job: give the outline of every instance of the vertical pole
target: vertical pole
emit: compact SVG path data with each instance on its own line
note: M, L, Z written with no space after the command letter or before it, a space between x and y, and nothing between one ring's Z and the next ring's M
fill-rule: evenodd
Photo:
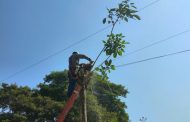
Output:
M80 117L79 122L83 122L83 108L82 104L83 102L82 97L83 89L80 94L81 95L79 99L81 101L79 103L82 105L79 105L79 113Z
M86 99L86 90L85 85L83 85L82 96L82 118L83 122L87 122L87 112Z

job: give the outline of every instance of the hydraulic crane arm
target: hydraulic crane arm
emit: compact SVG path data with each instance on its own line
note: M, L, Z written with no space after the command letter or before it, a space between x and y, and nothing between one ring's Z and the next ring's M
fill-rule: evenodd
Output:
M90 64L81 64L79 70L78 74L79 80L78 82L80 82L80 86L79 83L77 83L75 88L71 96L67 102L61 113L59 115L56 122L64 122L65 119L68 113L73 106L79 95L83 87L84 84L86 86L88 83L90 79L90 77L92 74L91 75L90 71L92 67L92 65Z
M78 97L80 92L82 88L78 83L76 86L76 87L71 96L67 102L63 110L58 117L57 121L55 122L64 122L64 120L68 113L72 107L74 103Z

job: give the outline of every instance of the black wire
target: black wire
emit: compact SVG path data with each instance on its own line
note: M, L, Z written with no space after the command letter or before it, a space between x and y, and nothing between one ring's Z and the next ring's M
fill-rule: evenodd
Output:
M80 43L81 43L93 36L94 36L99 33L109 28L111 26L107 26L107 27L101 29L93 33L82 39L77 41L78 42L75 42L72 44L63 49L60 50L44 58L43 58L35 63L32 64L14 73L10 75L2 80L1 81L1 82L5 80L10 79L12 77L16 76L16 75L21 73L39 64L49 59L50 58L51 58L61 53L74 46L79 44Z
M142 8L139 9L139 12L152 5L162 0L156 0L148 4Z
M126 56L136 53L145 49L153 46L166 41L170 39L174 38L183 34L190 32L190 30L186 30L181 32L180 32L170 36L164 39L160 40L156 42L154 42L148 45L141 48L140 48L128 53L127 54L120 57L119 58L125 57Z
M117 58L118 59L114 59L112 60L117 60L126 56L131 55L135 53L139 52L145 49L153 46L166 41L181 35L186 33L190 32L190 30L187 30L180 32L170 36L164 39L160 40L156 42L154 42L141 48L137 49L122 56ZM99 65L97 66L99 67L109 58L105 58L107 59L105 60Z
M10 79L12 77L16 76L16 75L21 73L39 64L49 59L50 58L51 58L59 54L72 47L84 41L97 34L105 30L110 27L111 27L110 25L102 29L99 29L101 30L94 32L96 33L93 33L82 39L74 43L63 49L48 56L44 58L43 58L35 63L32 64L14 73L10 75L2 80L1 79L1 83L2 81ZM139 8L139 12L152 5L158 2L159 1L161 0L156 0L140 9ZM93 66L95 64L94 62Z
M130 65L139 63L147 61L161 58L170 56L175 55L182 53L189 52L190 50L190 49L186 49L188 50L185 50L177 52L172 53L159 56L149 58L145 59L132 62L120 65L115 66L117 67L122 67Z
M158 0L154 1L139 9L138 12L139 12L154 4L160 1L161 0ZM105 47L103 47L103 48L98 55L94 63L93 62L93 67L100 56L102 52L103 52ZM107 60L105 60L100 64L102 64ZM98 67L100 66L99 64ZM110 24L110 26L111 26L111 25Z

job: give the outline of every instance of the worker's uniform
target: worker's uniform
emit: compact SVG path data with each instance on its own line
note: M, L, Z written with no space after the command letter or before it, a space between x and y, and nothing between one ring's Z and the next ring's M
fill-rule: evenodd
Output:
M79 60L81 59L85 59L89 61L90 61L92 60L88 57L84 55L80 54L74 54L70 56L69 59L69 71L68 73L69 83L67 95L70 97L72 93L75 88L76 83L78 79L77 76L77 67L79 64Z

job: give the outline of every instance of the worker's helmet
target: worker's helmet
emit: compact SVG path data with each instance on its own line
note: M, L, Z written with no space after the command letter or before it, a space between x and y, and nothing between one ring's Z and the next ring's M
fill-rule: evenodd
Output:
M74 55L75 54L80 54L78 52L74 51L72 54Z

